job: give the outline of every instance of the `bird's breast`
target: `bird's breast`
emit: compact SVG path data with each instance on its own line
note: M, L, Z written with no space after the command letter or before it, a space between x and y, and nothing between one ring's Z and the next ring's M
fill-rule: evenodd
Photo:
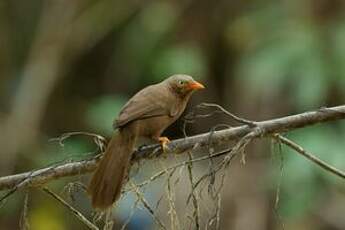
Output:
M177 118L166 115L167 116L162 116L149 118L141 120L136 121L138 126L138 136L148 137L159 136L160 136L163 131L171 124L176 120L176 119Z

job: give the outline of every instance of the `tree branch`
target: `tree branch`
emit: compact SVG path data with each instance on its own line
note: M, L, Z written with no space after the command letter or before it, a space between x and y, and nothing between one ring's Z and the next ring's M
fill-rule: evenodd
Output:
M210 132L176 140L168 144L168 153L182 153L189 150L202 150L209 146L223 146L232 141L238 140L251 133L259 130L260 135L254 137L260 137L285 132L304 127L336 120L345 119L345 105L328 108L322 108L318 110L280 118L259 122L255 122L255 125L244 125L237 127L212 132L212 138L210 138ZM0 190L10 189L15 190L27 187L38 186L53 180L63 177L85 174L91 172L96 168L98 157L91 159L68 163L14 175L0 177ZM139 148L133 155L132 162L138 161L143 158L158 157L162 152L159 145L152 145Z
M325 170L330 172L344 179L345 179L345 173L328 164L320 159L309 153L305 150L299 145L292 141L280 135L276 135L275 138L276 138L282 143L286 145L292 149L299 154L305 157L309 160L315 163Z

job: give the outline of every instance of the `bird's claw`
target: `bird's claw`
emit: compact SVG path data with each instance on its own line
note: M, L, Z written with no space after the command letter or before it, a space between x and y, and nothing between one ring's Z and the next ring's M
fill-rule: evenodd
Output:
M169 148L168 148L167 144L171 143L170 142L170 140L166 137L159 137L159 139L158 139L162 149L163 153L166 153Z

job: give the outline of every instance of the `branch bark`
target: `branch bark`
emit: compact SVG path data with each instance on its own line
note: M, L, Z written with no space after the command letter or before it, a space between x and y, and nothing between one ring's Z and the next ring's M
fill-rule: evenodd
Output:
M219 131L212 132L212 138L210 138L210 133L206 133L193 136L172 141L168 146L168 153L182 153L191 149L196 150L202 150L209 146L220 146L228 144L232 141L236 141L255 130L260 130L260 137L268 136L274 134L282 133L312 125L343 119L345 118L345 105L335 107L323 108L313 111L285 117L259 122L255 122L255 126L248 125L244 125ZM0 177L0 190L12 189L14 188L18 189L35 186L39 186L48 182L59 178L84 174L91 172L96 168L98 157L91 159L68 163L14 175ZM159 145L149 145L141 148L133 154L132 163L144 158L157 157L162 153L160 149Z

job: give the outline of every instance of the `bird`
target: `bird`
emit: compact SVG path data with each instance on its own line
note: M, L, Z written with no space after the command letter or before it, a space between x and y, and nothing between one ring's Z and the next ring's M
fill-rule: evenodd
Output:
M170 140L166 137L161 136L162 132L179 118L185 109L188 102L193 92L206 88L202 84L193 79L191 76L183 74L175 74L158 83L145 87L134 95L122 108L117 118L113 123L114 132L94 173L88 185L87 191L91 198L93 208L103 211L112 207L114 203L118 200L123 186L127 177L130 166L130 162L131 156L135 149L135 147L141 138L150 139L160 144L164 152Z

